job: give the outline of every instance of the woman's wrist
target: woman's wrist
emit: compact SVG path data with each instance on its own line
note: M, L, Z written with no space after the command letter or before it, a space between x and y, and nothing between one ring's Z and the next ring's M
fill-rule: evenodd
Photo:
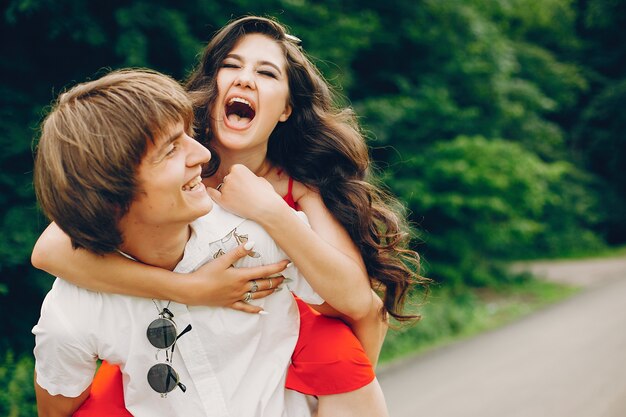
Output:
M156 286L158 289L159 299L168 300L183 304L193 304L192 296L196 290L196 283L189 274L182 274L166 270L162 270L162 274Z
M278 204L278 202L270 207L269 205L264 209L258 212L258 214L250 219L258 223L267 230L268 228L284 226L286 221L289 217L288 216L292 215L293 210L282 198Z

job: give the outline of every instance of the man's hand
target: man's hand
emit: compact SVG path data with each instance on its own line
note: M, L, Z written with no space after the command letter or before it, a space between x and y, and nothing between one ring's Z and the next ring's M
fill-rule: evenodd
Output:
M252 253L254 242L247 242L206 264L193 273L188 274L192 291L186 295L186 303L190 305L200 305L228 307L241 311L251 313L258 313L262 311L261 307L249 304L245 301L249 292L250 299L257 299L265 297L273 293L283 283L284 277L277 275L286 268L289 262L285 260L278 263L256 267L242 268L235 268L231 266L238 260Z

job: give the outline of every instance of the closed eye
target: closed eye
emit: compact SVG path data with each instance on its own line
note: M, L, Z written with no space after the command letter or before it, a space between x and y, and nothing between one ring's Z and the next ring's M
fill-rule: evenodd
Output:
M270 77L276 79L277 77L277 76L274 72L270 71L260 70L262 71L258 71L259 74Z
M167 157L168 157L174 154L178 149L178 145L176 142L172 144L171 147L165 155Z

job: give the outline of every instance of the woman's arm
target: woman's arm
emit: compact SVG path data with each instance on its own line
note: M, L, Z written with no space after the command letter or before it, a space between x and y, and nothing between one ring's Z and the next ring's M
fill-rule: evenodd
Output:
M279 273L285 268L287 261L253 268L232 268L233 263L250 252L242 245L190 274L181 274L133 261L118 254L97 255L84 249L72 249L70 238L53 222L42 234L34 247L31 259L33 266L80 286L94 291L129 295L147 298L168 299L190 305L205 305L229 307L251 313L258 313L262 308L242 302L242 295L252 287L249 281ZM277 285L282 282L282 278L272 278L274 289L256 292L253 298L261 298L272 293Z
M300 208L307 214L311 227L303 223L293 211L274 190L271 184L263 178L259 178L243 165L234 165L224 181L220 191L209 190L212 196L219 204L241 216L249 218L261 224L295 264L319 295L340 313L351 320L358 320L367 316L373 308L369 279L359 251L346 231L327 209L318 193L301 185L298 201Z

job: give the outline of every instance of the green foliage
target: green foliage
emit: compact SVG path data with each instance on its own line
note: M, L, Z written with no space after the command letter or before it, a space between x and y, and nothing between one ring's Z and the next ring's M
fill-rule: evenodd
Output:
M576 183L572 178L577 172L571 165L564 162L552 163L544 162L519 144L501 140L461 136L450 142L441 142L402 162L392 188L401 196L415 216L424 219L419 223L428 234L426 241L426 257L431 261L433 277L457 285L464 283L482 286L506 277L496 269L498 260L538 253L558 253L564 249L560 243L562 239L590 232L585 228L595 206L592 194L584 202L577 202L579 186L572 190ZM590 233L590 242L579 237L575 240L580 246L600 241Z
M626 32L622 29L626 23L626 2L620 1L590 0L581 4L580 11L580 36L585 39L581 60L585 62L587 74L592 86L591 90L580 107L574 137L574 148L576 153L590 171L601 176L605 181L598 187L603 190L603 198L608 217L601 227L610 243L623 243L626 239L626 182L624 174L624 159L626 155L626 144L624 137L625 118L620 111L626 104L625 84L626 80Z
M576 288L544 281L538 281L527 276L519 276L507 286L468 290L461 292L452 291L445 286L434 288L427 302L418 306L416 301L416 311L422 315L422 320L413 325L403 326L393 323L387 335L380 359L383 363L464 338L468 337L483 331L499 327L534 311L541 307L564 299L576 293Z
M620 237L626 235L626 198L626 176L623 171L626 164L626 117L622 110L626 100L626 78L608 86L598 93L585 109L583 113L575 135L575 141L580 157L591 170L606 179L610 185L605 191L605 199L607 206L607 218L604 225L609 241L620 241Z
M357 108L377 138L385 138L395 146L410 147L413 151L439 138L451 138L461 134L497 134L500 128L499 113L503 111L502 101L507 95L508 82L515 67L514 53L505 37L501 36L496 27L469 6L460 2L440 2L428 1L414 7L406 7L402 15L383 15L383 26L396 28L375 39L371 46L357 57L353 65L358 77L358 91L351 91L351 96L359 99ZM381 106L384 112L379 115L377 111Z
M391 328L386 337L380 359L383 363L414 352L443 342L459 336L474 319L480 302L475 295L471 293L456 294L441 288L435 288L429 298L429 302L418 309L423 319L414 325L400 327L396 325Z
M386 32L372 41L371 45L357 56L353 65L358 81L349 96L356 98L355 105L376 142L386 146L390 145L402 152L415 153L437 140L449 140L460 135L480 135L488 138L499 137L522 142L524 146L543 157L551 159L563 159L565 155L565 131L548 116L573 108L587 84L578 65L561 61L557 55L539 44L530 42L530 38L542 32L556 40L563 36L561 49L573 50L573 12L562 14L570 5L565 1L552 1L545 9L529 1L498 2L477 0L470 2L445 2L425 1L414 7L404 7L402 14L380 15L383 27L395 27L399 29ZM551 26L548 22L557 16L561 25Z
M0 415L8 417L36 417L37 413L33 381L34 361L30 355L23 355L18 358L10 351L0 358L0 384L3 388L0 391Z
M626 33L623 29L626 23L626 2L619 0L590 0L583 3L580 10L581 30L581 35L586 39L584 59L589 67L612 80L617 80L625 77L626 66Z

